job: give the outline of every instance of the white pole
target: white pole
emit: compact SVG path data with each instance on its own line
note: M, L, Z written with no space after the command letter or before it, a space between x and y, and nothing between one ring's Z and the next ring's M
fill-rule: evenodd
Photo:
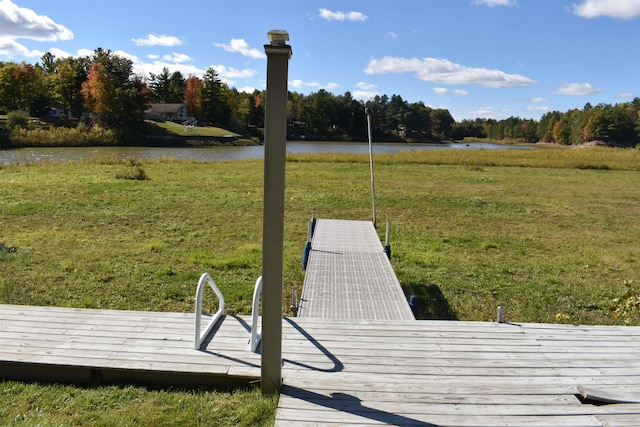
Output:
M372 142L371 119L371 115L370 104L368 101L365 106L365 113L367 117L368 140L369 146L370 167L371 185L372 204L373 218L373 224L376 228L376 218L375 195L375 183L374 174L373 155Z

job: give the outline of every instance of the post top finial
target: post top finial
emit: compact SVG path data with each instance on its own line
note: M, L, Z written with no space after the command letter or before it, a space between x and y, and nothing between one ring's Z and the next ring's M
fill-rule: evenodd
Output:
M283 30L270 30L267 35L270 44L274 46L284 46L289 39L289 35L287 31Z

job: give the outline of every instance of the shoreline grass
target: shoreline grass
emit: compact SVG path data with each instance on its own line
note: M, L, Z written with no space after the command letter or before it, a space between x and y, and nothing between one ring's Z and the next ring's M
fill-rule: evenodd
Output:
M376 181L379 234L383 237L385 220L391 221L392 263L406 294L419 294L423 318L471 320L494 320L497 305L504 306L506 321L596 324L640 324L636 314L620 320L611 311L633 282L639 283L640 251L638 247L640 199L639 151L595 147L579 149L502 150L447 150L376 156ZM106 159L88 162L0 166L0 240L8 250L0 251L0 303L191 312L198 276L207 270L224 292L230 313L249 314L253 285L261 266L262 160L202 163L165 159L158 161L118 161ZM304 275L299 264L309 219L314 212L318 218L371 219L369 164L367 155L288 155L285 218L285 296L293 286L300 288ZM73 411L106 424L147 412L156 398L174 402L164 407L158 423L177 426L185 413L195 416L198 411L221 413L216 393L169 391L157 398L143 389L122 387L89 389L69 386L62 393L83 401ZM57 425L75 423L58 397L66 386L4 382L0 384L0 418L4 423ZM251 390L237 395L255 409L257 424L272 424L277 402L260 400ZM117 178L141 175L138 169L127 175L127 168L142 168L146 180ZM118 405L96 408L92 401L119 401ZM291 303L283 300L284 312Z

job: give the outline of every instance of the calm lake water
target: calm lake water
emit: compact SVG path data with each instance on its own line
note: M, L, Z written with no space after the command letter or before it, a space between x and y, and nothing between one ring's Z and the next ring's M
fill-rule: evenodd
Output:
M24 148L0 150L0 165L20 163L27 163L75 161L101 157L152 159L164 157L171 157L197 161L211 161L253 159L261 159L264 154L264 146L216 146L212 147L184 147L180 148L154 147L63 147L41 148ZM478 142L468 143L428 144L382 143L374 143L373 150L374 154L391 153L412 150L462 149L530 149L535 148L530 146L504 145ZM368 153L368 143L317 142L287 142L287 152L296 154L305 153L333 152L338 153Z

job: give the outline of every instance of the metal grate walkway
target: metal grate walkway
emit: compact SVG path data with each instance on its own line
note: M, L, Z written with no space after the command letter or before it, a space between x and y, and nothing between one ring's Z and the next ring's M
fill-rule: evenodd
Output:
M298 314L298 317L335 319L382 320L415 320L401 287L379 239L373 224L368 221L358 221L318 219L312 241Z

